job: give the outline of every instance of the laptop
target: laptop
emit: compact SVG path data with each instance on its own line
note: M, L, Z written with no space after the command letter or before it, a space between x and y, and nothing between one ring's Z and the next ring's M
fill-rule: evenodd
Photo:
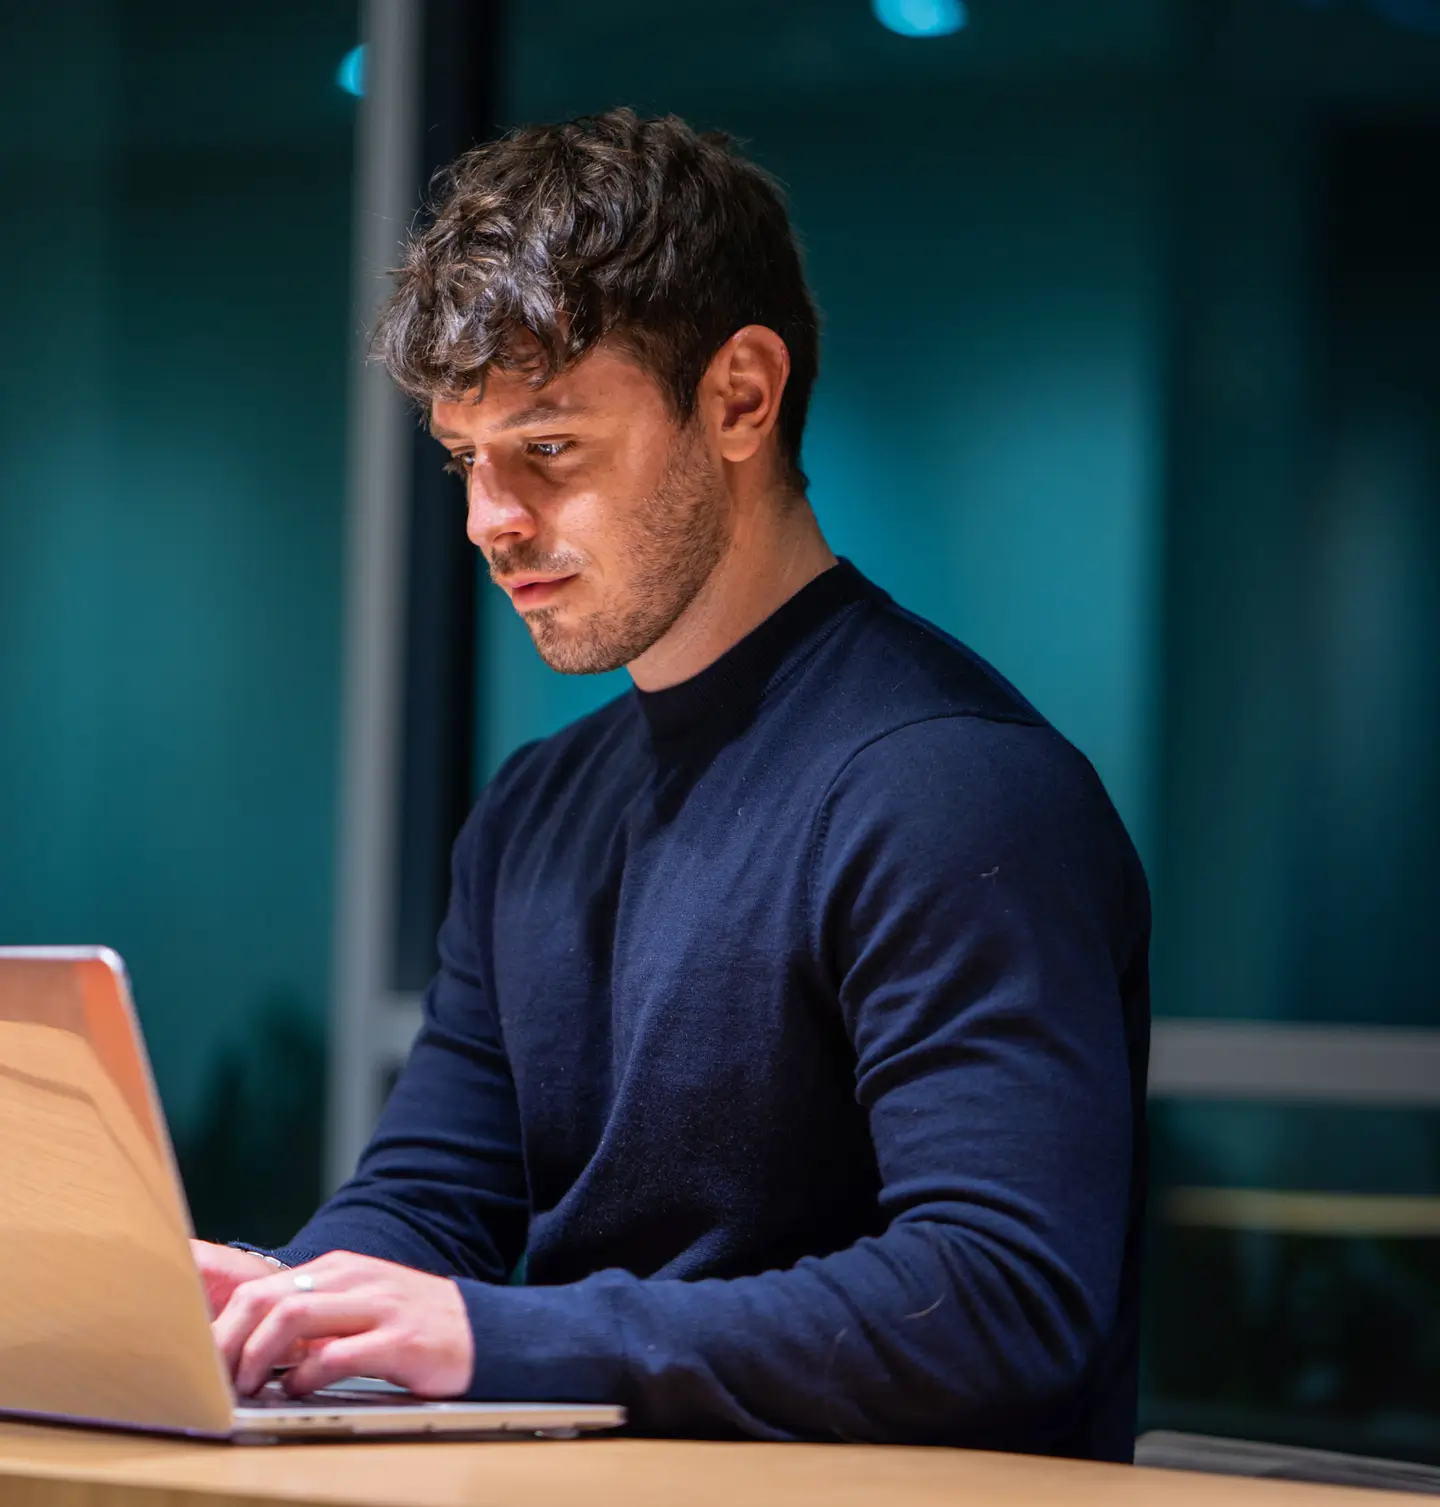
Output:
M622 1407L590 1404L430 1402L373 1379L356 1378L307 1397L291 1398L274 1381L255 1398L237 1398L213 1338L203 1287L189 1248L190 1217L120 957L105 948L0 948L0 1414L247 1443L359 1436L572 1437L624 1423Z

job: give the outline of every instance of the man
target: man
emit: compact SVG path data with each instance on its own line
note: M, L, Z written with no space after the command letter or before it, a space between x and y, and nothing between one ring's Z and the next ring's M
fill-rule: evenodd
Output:
M488 144L455 164L434 223L414 240L376 338L380 358L422 406L466 485L468 532L552 667L575 674L629 667L634 691L512 757L482 796L455 846L452 898L419 1038L356 1174L285 1248L269 1255L197 1244L224 1352L247 1393L289 1354L296 1392L354 1373L385 1376L431 1398L617 1400L647 1433L952 1443L1128 1460L1133 1440L1147 1008L1148 897L1135 853L1089 765L993 670L831 555L806 498L799 450L817 359L816 319L779 192L721 139L620 111Z

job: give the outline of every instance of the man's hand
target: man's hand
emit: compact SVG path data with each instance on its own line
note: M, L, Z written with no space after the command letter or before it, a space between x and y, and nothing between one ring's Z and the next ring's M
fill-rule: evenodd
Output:
M274 1273L275 1268L255 1254L230 1247L193 1239L190 1243L193 1257L201 1275L212 1319L218 1316L227 1305L236 1287L245 1282Z
M240 1395L252 1395L269 1379L272 1367L299 1352L303 1356L283 1380L292 1396L312 1392L347 1376L362 1375L388 1380L424 1398L441 1399L462 1395L472 1379L474 1351L469 1319L458 1286L451 1280L358 1254L336 1251L293 1269L239 1282L212 1327Z

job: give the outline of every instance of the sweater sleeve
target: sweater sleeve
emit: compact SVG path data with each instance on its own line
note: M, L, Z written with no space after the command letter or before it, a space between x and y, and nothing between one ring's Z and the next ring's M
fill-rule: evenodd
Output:
M422 1027L354 1176L329 1199L287 1246L271 1253L292 1266L332 1250L352 1250L427 1271L504 1284L523 1251L529 1217L516 1092L487 988L488 971L475 921L486 909L477 896L485 803L468 820L453 850L451 903L439 936L440 969L424 997Z
M566 1286L500 1290L462 1282L478 1348L472 1398L619 1400L646 1432L971 1444L1034 1450L1071 1436L1114 1331L1132 1188L1132 1093L1119 976L1145 944L1145 891L1126 837L1089 767L1050 729L944 716L898 729L854 756L824 795L811 859L809 945L843 1016L856 1055L856 1097L867 1113L881 1179L882 1232L846 1249L763 1274L728 1280L646 1280L609 1270Z

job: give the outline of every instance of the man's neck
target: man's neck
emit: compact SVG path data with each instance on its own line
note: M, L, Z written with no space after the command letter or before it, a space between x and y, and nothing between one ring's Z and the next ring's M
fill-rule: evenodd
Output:
M731 545L700 592L665 636L627 667L636 685L643 691L662 690L687 680L709 666L779 609L790 598L836 562L806 499L799 498L743 513L737 520Z

